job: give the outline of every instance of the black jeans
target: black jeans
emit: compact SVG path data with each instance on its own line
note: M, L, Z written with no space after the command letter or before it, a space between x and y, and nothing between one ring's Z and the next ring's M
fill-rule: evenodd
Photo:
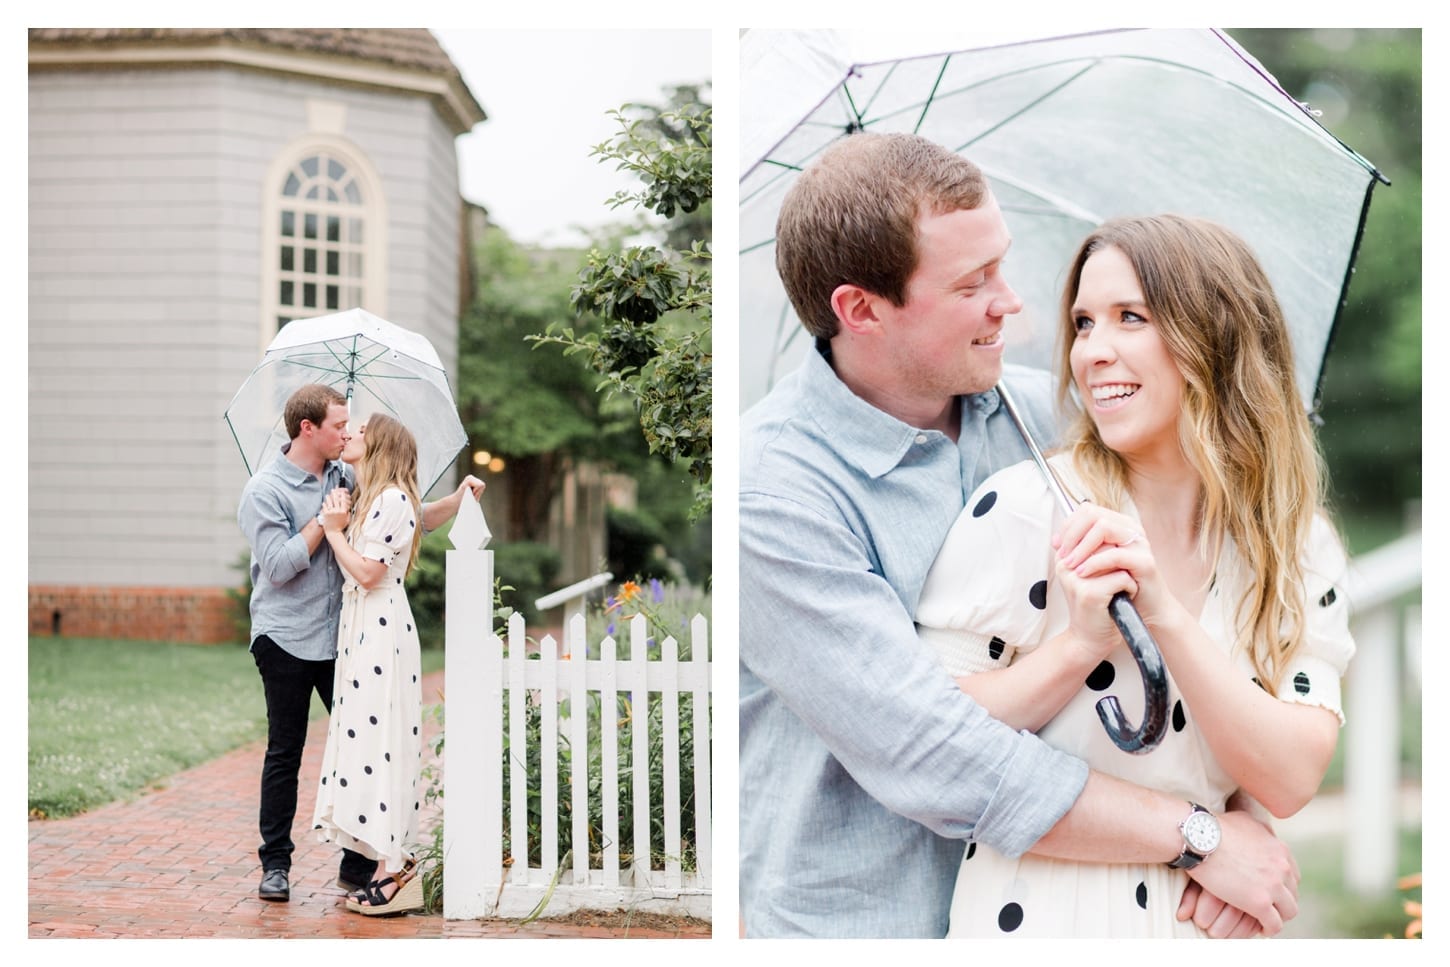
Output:
M263 681L268 720L268 743L261 779L259 825L262 841L258 854L264 871L276 869L290 870L294 844L290 835L297 808L300 766L306 739L311 698L314 689L330 713L333 699L334 660L312 661L296 658L263 634L254 641L251 651ZM362 885L373 879L376 861L344 848L339 875L347 881Z

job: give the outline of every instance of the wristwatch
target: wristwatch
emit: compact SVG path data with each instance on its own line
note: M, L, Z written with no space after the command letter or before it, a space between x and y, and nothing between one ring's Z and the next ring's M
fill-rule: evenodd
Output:
M1189 816L1178 825L1185 844L1182 852L1177 859L1167 864L1170 868L1187 870L1195 867L1200 863L1220 844L1222 833L1220 823L1215 815L1200 805L1190 802L1191 810Z

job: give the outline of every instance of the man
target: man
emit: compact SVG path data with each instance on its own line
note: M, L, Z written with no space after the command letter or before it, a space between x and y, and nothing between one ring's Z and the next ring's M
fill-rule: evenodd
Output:
M335 489L353 486L352 469L337 461L350 437L347 399L330 387L313 383L295 391L284 406L284 423L289 439L281 454L250 479L241 497L237 519L251 547L251 653L262 677L268 716L268 743L261 780L259 823L262 842L258 852L264 874L257 894L264 900L285 901L290 897L289 876L294 845L290 834L297 807L299 775L313 690L331 712L342 577L319 520L324 497ZM469 475L453 494L423 506L424 531L441 526L456 513L465 489L478 497L484 484ZM336 884L348 892L364 889L376 868L376 861L345 848Z
M747 936L944 936L954 882L967 838L1014 856L1027 851L1069 860L1120 862L1190 862L1179 825L1192 810L1183 799L1125 784L996 721L959 690L915 632L912 615L935 553L971 492L987 475L1028 455L992 388L1002 376L1003 325L1022 305L1002 274L1011 236L980 172L970 162L918 136L857 134L839 142L798 178L782 205L777 230L777 265L793 304L819 350L743 418L740 512L740 740L742 920ZM1246 812L1218 816L1222 844L1197 865L1179 911L1219 935L1275 934L1296 911L1298 872L1287 849ZM1054 436L1047 374L1008 366L1005 376L1025 417L1044 440Z

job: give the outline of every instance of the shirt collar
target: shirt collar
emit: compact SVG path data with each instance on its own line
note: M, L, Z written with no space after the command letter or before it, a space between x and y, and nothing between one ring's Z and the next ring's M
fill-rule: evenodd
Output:
M314 477L285 457L291 447L291 440L281 445L279 457L272 462L276 464L276 470L290 485L302 485ZM332 486L340 486L346 477L342 462L334 460L325 463L321 479L325 490Z
M806 410L830 439L837 452L874 479L882 476L897 466L913 445L927 441L920 438L945 437L940 431L916 429L870 404L852 392L833 370L828 360L829 348L818 345L808 356L802 370L802 387ZM963 413L961 437L968 433L968 409L979 411L986 417L997 410L999 397L995 389L958 397Z

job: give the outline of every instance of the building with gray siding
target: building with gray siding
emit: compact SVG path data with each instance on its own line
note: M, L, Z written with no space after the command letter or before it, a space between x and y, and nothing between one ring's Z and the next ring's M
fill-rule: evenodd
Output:
M231 637L225 589L240 583L237 561L247 549L234 517L246 473L221 414L283 321L357 306L428 336L454 379L467 238L454 141L486 117L447 55L426 29L32 29L29 38L28 180L29 584L31 633L208 641Z

